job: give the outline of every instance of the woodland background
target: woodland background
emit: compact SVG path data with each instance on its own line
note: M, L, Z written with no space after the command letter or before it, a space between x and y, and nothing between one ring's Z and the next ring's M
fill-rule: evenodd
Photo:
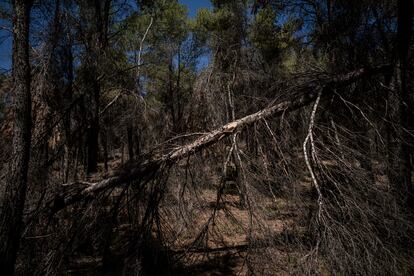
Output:
M188 17L188 7L175 0L34 0L0 1L1 33L12 37L12 69L0 74L0 269L6 275L322 275L414 275L414 198L412 178L414 120L413 65L413 2L409 0L212 0L210 7L199 9L195 17Z

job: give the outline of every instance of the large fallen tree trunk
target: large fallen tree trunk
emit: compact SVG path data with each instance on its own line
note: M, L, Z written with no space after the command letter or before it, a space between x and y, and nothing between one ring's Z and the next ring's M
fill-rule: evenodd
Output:
M143 157L131 164L126 168L122 168L117 174L113 176L95 183L85 182L77 182L63 185L61 192L56 195L49 205L53 213L56 212L75 202L92 198L102 192L120 185L126 184L136 180L145 183L155 177L158 170L163 167L167 167L172 165L184 158L199 152L207 147L220 141L224 138L239 131L247 126L270 116L279 116L287 112L299 109L311 103L317 98L319 91L322 91L322 96L332 95L334 88L343 87L361 79L367 77L380 73L387 73L391 68L387 65L369 69L365 68L350 72L350 73L327 78L307 84L298 90L302 91L296 98L276 103L262 110L234 121L201 136L192 142L177 148L166 154L162 155L147 155L144 159Z

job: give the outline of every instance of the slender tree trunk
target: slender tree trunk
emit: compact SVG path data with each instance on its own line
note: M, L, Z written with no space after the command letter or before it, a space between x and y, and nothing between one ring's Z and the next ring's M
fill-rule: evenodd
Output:
M141 154L140 143L140 135L139 131L141 130L137 129L136 133L134 135L134 145L135 155L138 156Z
M170 58L169 70L168 79L168 83L169 107L171 115L173 128L173 131L175 131L175 128L177 124L176 115L175 105L174 100L175 102L175 97L173 81L174 72L173 69L172 58Z
M13 275L21 236L23 212L26 197L31 138L31 104L30 83L31 79L30 74L29 51L29 32L31 1L19 0L14 0L13 5L13 74L14 88L13 87L14 120L12 158L10 165L4 194L2 200L2 207L0 217L0 261L1 273L4 275Z
M101 138L102 142L103 150L104 166L105 172L108 172L108 136L107 131L105 128L104 130L101 134Z
M94 78L96 77L92 75L94 84L93 98L93 102L91 106L93 106L93 112L91 121L88 129L87 138L88 149L87 158L87 174L92 173L97 171L98 160L99 140L99 114L100 92L100 86L97 79Z
M133 160L134 156L134 146L133 133L134 128L132 123L130 122L129 121L127 128L127 136L128 150L129 160Z
M97 41L91 41L92 47L91 46L92 51L91 56L93 60L91 60L93 69L92 71L93 93L91 106L93 110L90 126L88 130L88 142L87 174L92 173L97 171L98 163L99 140L100 118L99 111L101 88L99 77L99 71L101 64L101 56L104 52L108 43L109 15L112 0L107 0L103 1L95 0L94 3L96 22L96 27ZM103 2L103 8L101 5Z
M393 107L390 111L388 120L389 124L388 129L388 178L392 186L401 197L403 203L414 207L414 199L411 175L410 145L409 147L410 134L408 132L410 128L408 104L409 102L409 97L407 89L407 68L408 64L407 60L412 30L413 4L411 0L398 0L398 22L396 52L396 59L393 77L391 81L391 91L388 98L389 105Z
M70 163L72 148L72 143L73 143L71 135L72 130L71 121L71 109L68 107L72 104L73 96L73 82L74 78L73 69L73 63L72 40L68 31L66 39L67 39L64 51L65 51L65 61L66 77L68 81L67 87L65 89L63 98L64 104L63 103L64 108L68 108L65 115L63 122L63 132L65 136L64 156L65 160L64 170L65 168L65 178L67 182L69 178L70 169L71 161Z

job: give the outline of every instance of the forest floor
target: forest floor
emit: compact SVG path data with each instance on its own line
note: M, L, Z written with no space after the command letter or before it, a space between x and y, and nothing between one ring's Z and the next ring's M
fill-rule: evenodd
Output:
M217 208L217 194L216 190L204 189L199 197L201 202L211 212L203 212L197 216L194 229L202 229L203 224L209 219L209 215L217 209L214 222L210 224L209 233L205 246L206 250L190 255L191 257L183 260L182 265L193 275L247 275L250 268L260 275L288 275L292 267L296 265L299 257L303 252L303 248L295 245L297 236L303 226L296 225L298 217L302 218L307 216L298 212L297 203L293 203L286 199L262 197L260 202L252 203L261 207L260 213L252 213L240 203L239 196L233 193L227 193L223 195L219 207ZM308 192L309 182L303 182L303 192ZM182 241L182 244L188 245L188 241ZM180 251L180 246L177 246L176 250Z
M212 187L199 190L196 205L189 217L184 230L175 234L174 241L165 248L159 250L167 251L174 261L171 275L248 275L249 266L254 266L255 273L259 272L260 275L289 275L288 271L297 264L299 256L303 254L304 249L295 245L296 233L301 232L299 228L303 227L295 224L299 218L307 217L305 213L299 213L298 202L291 202L287 199L281 198L260 197L260 202L253 202L256 206L260 206L260 220L244 206L240 205L240 199L236 191L225 191L221 196L221 200L217 204L217 190ZM73 275L119 275L121 268L114 273L102 271L102 259L91 256L80 256L70 262L74 265L64 274ZM300 183L300 192L309 193L310 189L310 179L304 179ZM108 175L100 164L99 172L91 176L88 180L97 180ZM178 229L183 222L172 219L166 223L168 228ZM168 212L172 212L170 207L161 206L160 214L164 212L164 220L169 218ZM121 165L119 160L110 162L110 172ZM200 242L195 243L196 236L202 237ZM213 221L206 224L215 213ZM176 218L177 214L170 216ZM212 179L213 183L218 179ZM203 232L204 227L208 230Z
M250 213L245 207L241 207L238 196L231 194L225 194L221 203L220 209L217 213L213 226L214 230L207 241L207 250L191 254L191 258L184 259L181 265L193 275L246 275L248 270L248 265L247 258L249 253L249 263L259 262L261 266L263 260L253 258L262 250L272 250L275 258L286 259L282 246L270 248L266 248L267 242L260 244L266 237L259 237L252 232L257 248L248 248L248 227L250 223ZM291 228L292 223L291 214L287 213L279 216L275 209L277 205L280 206L285 205L285 202L280 201L275 204L267 203L266 208L270 215L267 224L270 230L267 235L282 236L287 229ZM204 202L213 212L216 204L216 192L211 190L204 190L201 198L205 200ZM199 217L196 228L200 229L202 224L209 219L205 214ZM281 268L277 275L288 275ZM177 247L177 251L181 250Z

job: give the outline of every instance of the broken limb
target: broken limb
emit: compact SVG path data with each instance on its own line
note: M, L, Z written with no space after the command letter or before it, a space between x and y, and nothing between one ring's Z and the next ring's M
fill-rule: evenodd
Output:
M49 205L54 213L76 202L93 197L100 193L121 185L127 184L135 180L145 183L155 177L160 168L171 166L184 158L194 154L222 140L222 139L239 131L245 127L265 118L272 116L281 116L283 113L299 109L315 101L318 97L320 91L322 91L321 97L325 97L333 93L333 88L346 86L363 78L388 71L390 67L387 65L369 69L363 68L349 73L328 78L318 83L311 83L301 88L302 94L293 99L276 103L268 107L250 115L243 117L218 128L201 136L188 144L178 147L166 154L159 156L150 155L145 158L143 157L124 168L119 172L113 176L97 182L76 182L63 185L62 190L51 200Z

